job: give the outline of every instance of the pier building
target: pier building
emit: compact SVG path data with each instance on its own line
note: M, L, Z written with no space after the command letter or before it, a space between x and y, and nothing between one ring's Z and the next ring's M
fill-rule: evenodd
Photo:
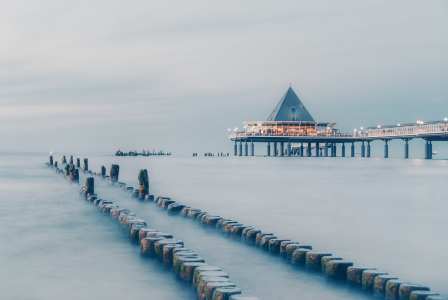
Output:
M290 156L294 155L303 156L312 156L314 148L314 156L330 156L335 157L337 153L337 145L341 144L341 156L345 157L346 152L345 144L350 144L350 156L355 157L355 143L361 143L361 157L370 157L370 143L376 140L384 141L384 157L388 158L388 142L396 139L404 141L404 158L409 158L409 149L408 142L415 138L421 138L425 140L425 159L432 159L432 142L437 141L448 141L448 117L441 121L435 121L429 122L417 121L417 123L370 127L353 133L342 133L335 127L336 123L315 121L302 102L290 86L266 121L243 122L244 126L244 131L237 131L237 127L232 134L229 128L229 138L235 142L234 149L234 155L243 156L243 143L244 145L244 156L248 156L250 143L250 156L254 155L254 143L266 143L267 147L266 156Z

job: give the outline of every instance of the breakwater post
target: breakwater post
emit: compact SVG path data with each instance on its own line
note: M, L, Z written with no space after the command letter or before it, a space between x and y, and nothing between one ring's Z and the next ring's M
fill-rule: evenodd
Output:
M62 158L62 162L63 164L66 163L66 158L64 155Z
M88 171L88 158L84 158L84 162L83 171L86 172Z
M73 157L74 156L70 155L69 162L70 165L73 165Z
M49 159L49 165L53 166L53 156L50 156Z
M90 177L86 179L86 183L85 188L86 197L90 196L90 195L94 194L94 178L92 177Z
M119 170L119 165L112 165L110 171L110 181L113 182L118 182Z
M79 168L80 168L80 160L78 157L76 160L76 167Z
M139 199L143 200L144 198L145 200L145 196L149 194L149 186L148 173L146 169L142 170L141 169L138 176L139 184Z
M103 166L102 165L100 175L103 176L107 175L106 174L106 168Z

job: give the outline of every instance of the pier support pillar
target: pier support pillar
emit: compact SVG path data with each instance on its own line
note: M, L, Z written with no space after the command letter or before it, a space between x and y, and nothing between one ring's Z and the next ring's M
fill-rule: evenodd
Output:
M254 156L254 144L252 139L251 142L251 156Z
M334 144L331 144L330 149L330 156L333 157L334 157Z
M354 157L355 155L355 149L354 142L352 142L351 149L351 157Z
M334 150L333 153L333 157L336 157L337 155L337 149L336 142L333 146Z
M342 157L345 157L345 145L343 142L342 147L342 154L341 152Z
M242 140L240 140L239 151L239 156L242 156Z
M234 156L237 156L237 140L235 140L234 151Z
M328 142L326 142L324 148L324 157L328 157Z
M365 146L364 141L362 141L361 150L361 157L365 157Z
M315 153L316 157L319 157L319 144L317 141L315 147L316 152Z
M245 151L244 155L247 156L248 156L248 144L246 139L245 144Z
M280 142L280 156L284 156L284 142Z
M367 141L367 157L370 157L370 141Z
M312 145L311 147L311 142L308 142L308 146L307 150L308 150L307 152L307 156L310 157L311 155L311 149Z
M303 143L302 141L300 148L300 156L303 157L304 155L303 151L304 151Z
M428 140L426 140L425 147L425 159L429 159L429 145Z
M277 150L277 142L274 142L273 144L274 146L273 150L274 156L277 156L278 155Z
M270 142L268 142L267 145L267 156L270 156Z
M388 158L388 142L386 139L384 147L384 158Z
M406 160L409 156L409 152L408 139L405 139L404 155L404 157Z
M287 155L290 156L291 156L291 144L289 140L287 150Z
M432 147L432 143L433 142L429 141L429 159L433 159L432 158L433 153L432 155L433 152Z

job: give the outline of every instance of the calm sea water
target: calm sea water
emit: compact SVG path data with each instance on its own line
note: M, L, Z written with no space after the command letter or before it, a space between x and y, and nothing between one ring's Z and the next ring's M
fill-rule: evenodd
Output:
M138 186L137 173L142 168L148 169L151 193L170 197L179 202L273 233L277 236L313 245L316 251L328 251L361 266L375 267L401 279L428 286L433 290L447 297L448 259L444 258L448 243L446 237L448 204L445 198L448 175L448 160L333 158L195 157L186 156L156 157L118 157L107 155L79 153L63 153L54 157L60 162L62 155L73 155L81 158L88 157L90 170L98 171L103 164L109 170L111 164L120 164L120 180L134 187ZM110 218L100 215L93 205L81 200L69 184L42 165L49 156L33 154L13 155L4 153L0 157L0 197L4 214L2 219L0 252L2 263L0 290L6 299L54 299L58 298L115 299L126 297L142 298L154 293L158 299L194 299L191 290L155 261L139 259L138 249L119 233ZM352 299L369 298L346 288L328 284L321 276L290 267L282 260L203 228L190 219L169 216L153 203L143 203L95 178L95 189L101 198L109 199L121 207L129 208L147 221L149 226L175 235L212 265L218 266L229 273L232 281L245 292L257 295L264 299L289 299L299 297L305 299ZM87 177L81 173L81 181Z

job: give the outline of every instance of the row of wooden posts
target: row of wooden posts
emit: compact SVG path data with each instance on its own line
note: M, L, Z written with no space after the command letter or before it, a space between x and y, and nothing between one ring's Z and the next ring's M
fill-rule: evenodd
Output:
M397 277L371 267L357 267L351 262L335 256L328 252L314 251L311 245L306 245L287 239L281 239L270 233L212 214L176 202L168 197L155 197L149 193L149 182L146 170L141 170L138 176L140 188L135 190L122 182L118 182L118 165L112 165L116 176L110 183L126 191L131 192L133 197L145 200L153 200L161 207L167 210L170 215L178 214L198 221L208 228L215 228L226 235L276 255L280 255L291 265L304 268L310 271L322 273L328 280L346 282L348 286L370 293L375 297L390 300L441 300L446 299L431 291L428 287L401 280ZM127 210L119 208L110 202L102 200L102 203L111 214L115 214L121 224L127 228L131 240L136 241L140 240L142 255L157 256L167 264L173 264L176 274L182 278L186 278L194 284L193 277L194 269L202 270L202 265L183 267L186 274L181 273L183 263L204 263L199 261L180 260L178 267L176 267L176 253L184 254L194 260L197 255L191 252L170 235L166 236L161 235L157 230L148 229L145 223ZM97 200L93 187L93 178L88 178L83 193L91 201ZM209 282L206 282L202 288L198 288L199 299L213 299L211 298L201 298ZM163 251L167 251L165 259ZM232 299L247 299L233 297ZM110 176L98 175L106 178ZM203 265L206 271L206 265Z
M235 284L230 281L228 273L224 272L218 267L207 265L203 259L190 249L185 247L183 241L167 233L163 233L156 229L149 229L146 222L127 209L121 208L110 201L99 198L95 192L94 177L87 177L85 186L79 185L79 176L77 181L72 179L65 171L60 169L52 163L53 159L51 156L47 166L55 168L57 173L62 175L77 187L83 198L97 206L102 213L108 214L120 224L120 228L130 239L134 243L140 243L141 255L150 258L156 258L172 269L176 273L177 277L192 284L197 293L198 299L205 300L259 300L259 298L248 294L242 294L241 289L237 288ZM133 197L152 201L153 196L149 194L149 186L147 170L140 170L138 177L139 181L139 189L135 190L118 181L119 165L112 165L111 172L109 176L103 174L91 173L104 179L110 184L121 188L126 191L132 191ZM63 163L67 163L64 156ZM70 170L72 165L67 164ZM103 173L103 166L101 172Z

